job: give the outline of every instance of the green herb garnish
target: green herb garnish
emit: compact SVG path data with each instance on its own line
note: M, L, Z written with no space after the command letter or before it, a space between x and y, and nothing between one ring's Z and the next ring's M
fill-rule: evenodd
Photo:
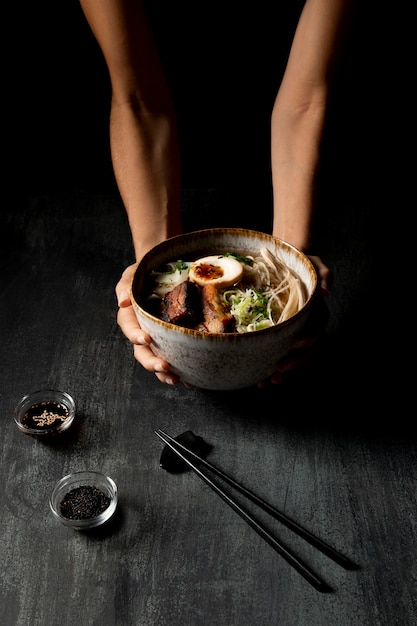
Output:
M175 262L175 270L179 272L183 271L188 269L188 264L185 262L181 260L179 260Z
M230 253L226 253L222 256L228 257L232 257L244 264L246 264L250 266L253 266L253 259L240 255L237 253L232 252Z

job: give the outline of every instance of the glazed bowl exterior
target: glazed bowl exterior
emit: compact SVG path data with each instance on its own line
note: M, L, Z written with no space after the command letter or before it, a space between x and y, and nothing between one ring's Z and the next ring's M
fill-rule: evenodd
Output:
M271 376L275 371L277 362L289 352L293 337L299 333L308 321L317 289L317 277L314 267L308 257L291 245L270 235L253 230L229 228L219 228L191 232L165 240L147 253L137 267L131 286L131 299L139 324L152 338L151 348L155 355L168 361L172 370L184 381L196 387L212 390L235 390L250 387ZM258 255L262 247L268 248L272 253L280 255L287 265L297 272L307 291L307 299L301 310L289 319L273 327L246 333L209 333L186 328L161 320L144 309L144 293L150 272L164 266L167 262L175 260L193 260L212 254L236 252L243 256Z

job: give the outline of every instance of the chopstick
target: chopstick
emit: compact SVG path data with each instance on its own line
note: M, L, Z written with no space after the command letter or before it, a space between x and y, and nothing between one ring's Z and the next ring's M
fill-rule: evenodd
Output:
M297 534L319 549L328 556L348 569L357 568L355 564L290 519L229 476L162 431L159 429L154 433L175 453L250 526L279 554L315 588L321 592L328 592L332 591L331 587L300 559L285 546L233 498L222 489L205 473L191 461L190 456L211 471L276 518Z
M237 490L291 530L338 564L348 570L358 569L358 566L345 556L317 537L284 514L244 486L215 466L210 463L176 440L160 429L157 430L156 435L161 434L173 444L195 459Z

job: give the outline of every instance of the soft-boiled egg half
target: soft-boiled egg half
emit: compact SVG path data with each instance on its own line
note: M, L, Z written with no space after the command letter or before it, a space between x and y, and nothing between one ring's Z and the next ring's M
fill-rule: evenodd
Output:
M190 266L189 273L189 279L201 286L208 284L212 284L219 288L226 288L238 282L241 278L243 274L243 266L236 258L219 255L214 255L198 259Z

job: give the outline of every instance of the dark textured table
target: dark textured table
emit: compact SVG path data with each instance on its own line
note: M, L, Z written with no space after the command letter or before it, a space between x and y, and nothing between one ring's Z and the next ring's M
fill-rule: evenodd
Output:
M75 192L22 198L3 210L1 230L1 428L2 436L0 505L2 536L0 555L1 623L7 626L63 625L140 626L184 625L191 626L411 626L416 623L416 532L417 514L416 463L417 437L409 411L404 372L387 371L387 350L394 359L397 337L386 336L381 345L378 324L366 324L366 333L359 319L375 320L374 293L368 288L373 274L372 253L356 235L368 229L352 227L347 243L341 243L349 228L330 240L325 250L338 278L328 305L332 316L323 344L313 364L283 386L234 392L216 392L163 385L133 361L131 348L117 327L114 285L123 267L132 259L126 216L116 193ZM190 429L213 446L209 459L358 564L358 571L346 571L264 515L258 517L319 574L334 590L324 595L313 588L193 473L173 475L158 467L162 444L153 432L159 427L174 435ZM69 472L86 469L104 470L118 483L120 499L116 517L102 528L86 532L73 531L54 521L47 502L55 482ZM13 408L22 395L45 386L70 391L77 403L76 424L61 438L47 444L21 433L13 422ZM192 227L198 226L195 207L217 202L216 192L189 190L185 195L185 213ZM362 301L361 315L354 311L357 299Z

